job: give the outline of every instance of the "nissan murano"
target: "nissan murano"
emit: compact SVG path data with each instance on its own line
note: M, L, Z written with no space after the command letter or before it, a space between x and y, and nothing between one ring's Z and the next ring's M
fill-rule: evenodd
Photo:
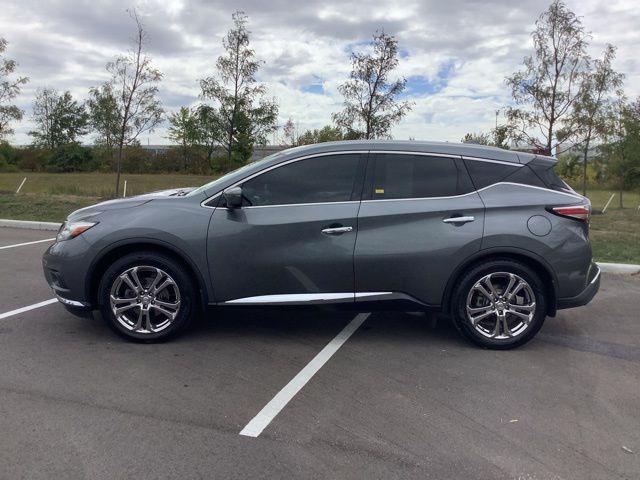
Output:
M122 336L137 341L165 340L183 330L197 314L215 314L211 307L310 305L330 304L362 311L377 309L434 310L448 316L463 335L480 346L500 349L516 347L530 340L557 310L587 304L599 289L600 271L592 261L588 235L590 203L554 174L555 158L468 144L385 141L355 141L318 144L286 150L241 168L196 189L173 190L105 202L71 213L43 258L44 274L56 296L70 311L81 314L98 309L109 325Z

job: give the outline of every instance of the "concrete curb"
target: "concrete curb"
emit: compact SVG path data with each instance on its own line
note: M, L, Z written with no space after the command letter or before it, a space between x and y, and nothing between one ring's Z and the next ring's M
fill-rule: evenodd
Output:
M629 264L611 263L597 262L597 264L600 268L602 272L610 273L614 273L635 274L640 273L640 265Z
M53 222L28 221L4 219L0 219L0 227L4 227L21 228L39 230L46 230L57 231L62 224ZM640 273L640 265L615 263L597 262L602 272L611 273L620 273L631 274Z
M50 222L32 221L13 220L7 219L0 219L0 227L7 227L28 229L39 230L43 230L56 231L61 227L61 223Z

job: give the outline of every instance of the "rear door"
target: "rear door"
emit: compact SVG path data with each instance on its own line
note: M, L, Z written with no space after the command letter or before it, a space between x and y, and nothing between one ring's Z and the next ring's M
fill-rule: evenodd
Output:
M250 178L241 184L246 203L242 208L230 210L221 205L216 208L210 223L207 248L209 265L216 301L237 304L290 304L353 301L354 283L353 257L357 228L357 213L359 206L367 154L346 152L320 155L283 164Z
M455 268L470 255L479 250L483 234L484 206L472 183L461 157L425 154L391 153L371 153L362 202L358 217L358 234L355 253L356 300L410 296L430 305L440 305L446 284Z

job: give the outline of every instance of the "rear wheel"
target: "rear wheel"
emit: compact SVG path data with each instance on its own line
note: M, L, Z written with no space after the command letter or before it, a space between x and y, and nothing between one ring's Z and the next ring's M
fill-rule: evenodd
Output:
M99 289L100 309L104 318L117 333L131 340L138 341L159 341L168 339L187 327L192 319L195 291L190 278L182 265L166 255L150 252L141 252L126 255L115 262L104 273Z
M526 265L515 261L505 259L492 261L476 266L464 274L453 297L454 304L453 308L455 325L468 339L481 346L494 349L507 349L516 347L525 343L535 336L544 323L547 308L544 287L538 275Z

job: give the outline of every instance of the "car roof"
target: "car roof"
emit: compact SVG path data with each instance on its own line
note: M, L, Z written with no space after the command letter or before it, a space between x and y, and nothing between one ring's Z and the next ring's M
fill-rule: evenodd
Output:
M525 164L537 157L533 154L474 144L421 141L376 140L350 140L346 141L329 142L292 148L282 152L281 160L296 156L318 153L327 153L335 151L363 150L394 151L443 154L472 157L508 162Z

